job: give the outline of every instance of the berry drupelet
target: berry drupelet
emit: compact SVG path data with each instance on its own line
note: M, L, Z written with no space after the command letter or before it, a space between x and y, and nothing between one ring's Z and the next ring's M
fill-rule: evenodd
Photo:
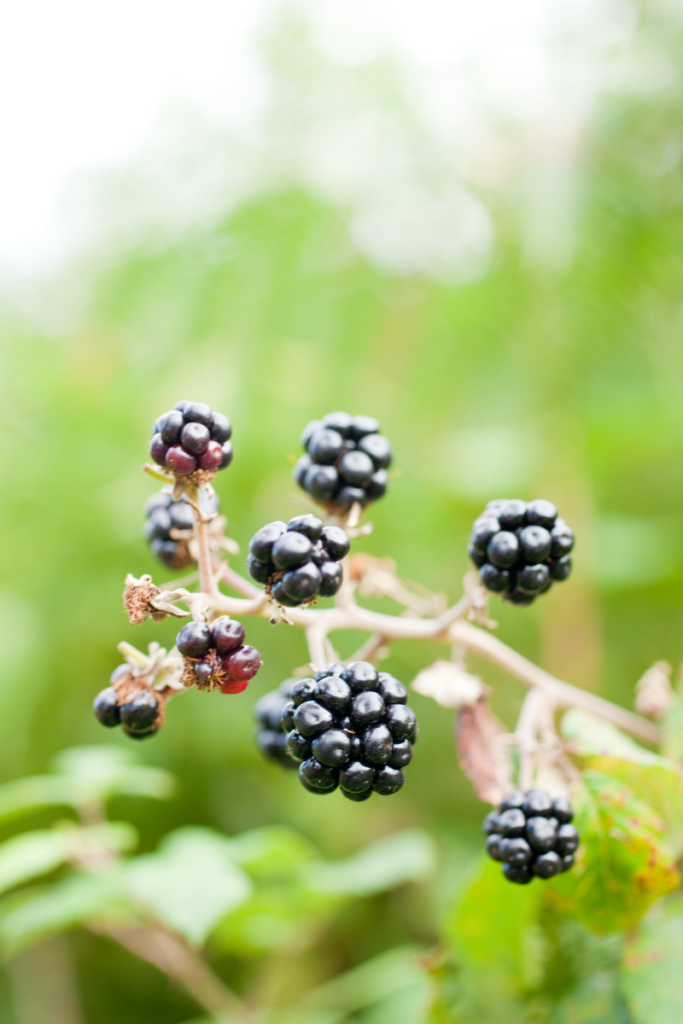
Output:
M267 590L280 605L295 607L312 601L318 597L332 597L340 590L343 576L341 561L348 553L350 545L346 532L339 526L327 526L315 516L308 514L295 517L287 523L279 521L268 524L256 533L250 543L250 553L247 560L248 570L253 579L266 585Z
M478 570L481 581L488 590L500 594L505 600L518 605L530 605L537 596L548 591L553 583L567 579L572 569L571 551L574 545L574 533L564 520L558 517L557 509L550 501L539 499L526 503L520 500L497 499L488 503L484 511L473 524L468 553Z
M145 522L144 535L153 553L169 568L177 570L185 568L194 563L189 547L193 526L193 513L184 493L177 501L170 494L163 491L151 496L144 505ZM219 513L220 504L217 496L200 488L198 495L200 506L206 514Z
M132 677L129 665L123 664L116 668L110 678L110 685L97 694L93 704L93 709L96 717L101 724L109 728L121 725L125 734L134 739L145 739L157 733L164 722L164 705L160 695L143 682Z
M242 693L247 687L249 682L257 673L262 663L259 652L252 646L244 644L245 632L243 625L227 616L222 616L209 625L204 622L194 621L185 625L177 635L176 644L178 650L183 657L185 666L181 681L187 686L196 685L199 689L218 690L223 693Z
M534 876L545 880L569 870L574 865L574 856L579 844L579 834L572 823L573 813L571 805L565 797L551 798L544 790L532 789L525 794L516 790L506 796L497 811L490 812L484 820L483 829L487 836L486 849L491 858L502 863L503 873L507 880L519 884L529 884Z
M212 411L208 405L184 400L177 403L173 409L159 417L154 425L149 451L154 461L167 469L177 477L189 476L201 470L213 477L216 472L230 465L233 455L230 439L232 432L230 421L221 413Z
M314 500L337 512L346 513L356 502L363 507L384 496L388 484L388 471L392 458L392 450L389 441L379 433L380 425L373 417L360 415L352 417L347 412L334 412L308 424L301 435L301 443L305 451L294 468L293 478Z
M287 750L293 759L300 763L299 776L303 787L314 793L329 793L339 787L346 798L358 802L368 800L373 792L383 795L396 793L404 785L404 768L412 758L412 749L419 733L414 711L407 706L407 689L389 673L379 672L368 662L355 662L346 666L331 664L312 678L300 679L290 689L291 698L282 710L282 725L288 731Z
M298 762L287 752L287 732L282 722L282 712L291 699L291 688L298 680L289 678L283 682L278 689L268 692L256 702L253 710L256 721L256 740L258 748L265 759L288 768L298 768Z

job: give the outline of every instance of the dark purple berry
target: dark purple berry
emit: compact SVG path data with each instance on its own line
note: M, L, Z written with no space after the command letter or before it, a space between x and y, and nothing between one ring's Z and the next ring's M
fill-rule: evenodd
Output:
M503 836L508 837L513 837L524 836L526 827L526 819L522 811L517 808L511 808L501 812L498 817L500 831Z
M575 859L573 855L565 855L560 858L560 865L559 872L563 873L571 869L575 863Z
M551 551L552 557L556 559L563 557L571 552L574 546L574 533L564 520L558 518L550 534L552 546Z
M250 645L240 645L222 657L223 666L232 680L243 682L251 680L258 672L262 663L260 654L256 648Z
M296 604L300 604L311 599L317 595L322 579L321 570L311 562L296 569L287 571L281 581L284 593Z
M563 824L557 831L556 848L557 852L563 856L568 855L573 855L578 848L579 842L579 835L574 825L570 824Z
M530 846L524 838L519 837L515 838L504 838L500 845L500 852L502 860L517 867L525 865L529 863L532 857L532 852Z
M331 560L340 561L349 553L350 547L350 541L348 536L343 528L336 526L325 526L322 532L321 539L328 553Z
M522 529L519 535L519 542L523 559L528 564L533 564L545 561L551 553L551 534L544 527L532 525Z
M527 817L545 816L550 817L553 812L553 803L550 797L546 791L536 788L531 788L525 795L524 801L522 805L522 809Z
M340 787L340 791L345 798L354 802L363 802L367 800L372 796L372 789L362 793L354 793L345 790Z
M303 678L295 682L291 688L291 698L297 707L315 696L316 692L317 684L315 679L311 678Z
M393 740L392 734L385 724L378 724L368 728L364 737L364 756L366 760L378 765L386 764L391 756Z
M490 563L486 563L482 565L479 573L481 581L488 590L495 593L504 593L510 588L511 582L511 575L509 571L500 569Z
M212 414L210 430L211 438L221 445L230 440L232 433L232 428L229 419L223 414L219 412L213 412Z
M145 539L149 542L157 538L168 539L173 524L168 509L162 508L156 508L151 514L145 523L144 530Z
M343 480L349 485L361 488L368 484L375 470L373 463L370 457L360 450L351 451L344 455L339 464L339 473Z
M406 688L403 684L388 673L381 671L378 675L378 681L376 685L377 690L384 700L385 705L394 704L403 704L407 702L408 696L408 692Z
M310 557L311 561L320 568L324 564L329 561L329 555L321 540L313 544Z
M325 731L316 737L312 742L312 754L319 762L329 767L340 767L348 760L351 750L351 742L349 736L340 729L333 728Z
M226 616L222 616L212 623L211 628L213 639L213 645L218 652L222 654L226 653L238 647L244 643L245 635L245 628L241 623Z
M488 564L487 560L487 556L485 552L477 552L471 544L469 544L467 550L468 555L476 567L480 568Z
M302 763L299 769L299 773L301 778L306 780L309 786L317 790L332 790L336 788L338 784L338 773L335 769L322 765L313 756Z
M519 552L519 544L517 536L513 532L499 531L489 543L487 549L487 555L490 562L494 564L497 568L508 568L512 566L516 563Z
M565 796L558 796L553 800L552 807L553 816L557 819L560 824L567 824L571 822L573 818L573 810L569 801Z
M310 441L313 436L322 426L322 422L319 420L313 420L308 423L304 429L300 437L300 444L303 448L307 448Z
M299 486L303 488L306 474L312 464L312 460L308 454L304 454L299 458L292 471L292 477Z
M322 564L319 569L321 578L319 589L319 593L321 597L331 597L338 593L343 581L343 571L339 562L327 561Z
M391 463L392 457L392 451L390 443L384 436L377 434L372 434L364 437L358 443L358 450L363 452L370 457L376 469L387 469Z
M507 601L516 605L523 606L527 606L534 602L535 598L535 595L524 592L517 589L513 589L505 593L504 598Z
M342 789L352 793L360 793L365 792L371 789L375 776L375 772L373 768L359 761L353 761L348 766L341 770L339 777L339 782Z
M211 665L206 662L200 662L194 665L194 673L199 679L208 681L213 676L213 670Z
M372 791L381 795L391 795L395 793L404 785L405 779L405 775L402 769L397 769L388 764L376 772Z
M572 570L572 560L570 555L566 555L558 559L551 561L549 570L551 579L558 581L562 581L568 578Z
M184 423L184 420L182 412L174 410L164 414L159 420L159 429L163 440L166 445L171 446L178 443L180 438Z
M265 585L274 570L273 567L259 561L250 553L247 557L247 568L250 575L254 580Z
M315 499L319 501L329 501L334 497L339 487L339 476L337 470L334 466L322 466L314 463L310 466L305 475L303 483L304 489Z
M325 524L317 517L311 514L306 514L290 519L287 525L287 531L295 531L304 535L314 544L320 539L323 533Z
M120 725L120 712L116 690L112 687L107 687L98 693L93 703L93 708L95 715L101 724L109 728Z
M366 485L365 490L367 500L372 501L379 500L386 492L388 485L388 472L384 469L378 469L372 476L369 483Z
M261 528L252 538L249 546L251 554L259 561L266 564L271 561L271 556L273 545L287 530L287 524L281 521L275 521Z
M331 675L320 679L315 686L314 693L315 699L328 707L333 711L338 711L344 709L351 696L351 690L349 686L340 676L335 675Z
M513 808L522 808L525 800L525 794L518 790L515 790L506 795L501 802L499 809L499 812Z
M561 859L555 851L551 850L537 857L531 866L534 875L542 879L548 879L559 873L562 870Z
M498 834L490 834L486 841L485 848L488 855L493 859L497 861L502 861L501 849L501 845L505 840Z
M470 538L470 543L475 551L485 553L489 543L492 539L501 529L499 522L495 517L482 517L475 521L473 526Z
M198 462L196 458L179 446L173 446L167 450L165 465L177 475L184 476L195 472L198 466Z
M384 702L380 694L373 690L358 693L354 698L351 705L351 716L362 726L367 725L380 720L384 714L385 710Z
M558 516L557 509L553 503L544 499L537 499L530 502L527 507L526 516L526 520L529 524L543 527L550 531L553 527Z
M191 422L195 422L204 426L210 430L212 423L212 412L209 406L204 403L191 403L185 407L183 414L186 423Z
M294 723L297 730L306 737L311 737L331 727L334 722L333 716L327 708L313 700L308 700L298 706L294 716Z
M150 692L146 691L124 701L120 708L120 717L121 723L130 733L145 733L152 730L157 720L159 711L159 702L157 696Z
M527 507L526 503L518 499L514 499L506 502L504 506L499 510L498 517L502 531L512 531L524 525L526 511Z
M503 874L508 881L518 884L529 884L533 879L532 872L528 866L518 867L504 862L503 867Z
M548 567L545 563L535 565L527 565L517 573L516 582L517 589L524 593L535 594L543 590L547 585L550 579Z
M402 704L392 704L386 710L386 724L390 728L393 735L397 740L405 739L412 740L415 735L417 722L415 713L412 708Z
M221 446L222 456L221 462L219 468L221 470L226 468L231 464L233 457L233 450L231 442L227 441Z
M341 487L335 498L335 507L341 511L349 511L354 504L358 504L362 507L365 507L367 500L367 493L363 488L346 485Z
M225 453L217 441L210 440L200 457L199 462L200 468L209 471L225 468L223 464Z
M210 627L206 623L193 621L187 624L181 629L176 638L176 645L180 653L185 657L201 659L208 652L212 644L212 635Z
M345 437L351 425L351 417L347 412L337 411L324 416L321 422L323 428L337 431L343 437Z
M334 463L341 453L343 444L343 439L341 435L334 430L326 429L322 429L315 432L310 441L308 447L308 451L314 463L322 465L330 465Z
M253 708L253 714L257 721L265 728L276 730L281 730L281 717L287 698L278 691L270 691L262 696L255 704Z
M348 428L348 436L353 440L358 441L368 435L378 433L380 429L380 423L374 418L369 416L359 415L352 418Z
M158 464L162 466L166 466L166 458L169 448L164 442L159 432L152 437L149 448L149 452L153 460Z
M542 852L546 852L554 847L557 836L557 830L550 820L546 817L530 817L526 823L526 837L531 846L537 851Z
M412 745L407 739L393 744L391 755L389 759L388 764L395 768L403 768L412 761L413 751Z
M175 404L174 409L180 411L184 413L185 409L189 407L189 406L193 404L190 400L181 400Z
M373 689L378 681L378 673L374 666L367 662L351 662L342 673L343 678L355 692Z
M311 750L311 745L310 740L305 737L297 730L293 730L289 732L287 739L287 751L295 760L300 761L306 760L310 756Z
M296 706L292 700L286 702L282 710L280 718L280 726L284 731L289 732L294 728L294 715L296 708Z
M180 500L170 505L168 509L171 524L175 529L182 530L188 530L193 528L193 511L191 506L184 500Z
M498 813L495 811L491 811L486 816L482 824L482 828L485 834L489 835L494 833L498 833L500 828L498 818Z

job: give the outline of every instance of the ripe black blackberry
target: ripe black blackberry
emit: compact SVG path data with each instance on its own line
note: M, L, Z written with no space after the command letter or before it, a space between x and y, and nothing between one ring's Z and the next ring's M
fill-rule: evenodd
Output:
M230 421L221 413L212 411L208 405L184 400L177 403L173 409L158 418L153 428L149 451L154 461L169 470L177 477L186 477L202 470L212 479L216 472L230 465L233 455L230 439L232 432Z
M419 733L414 711L407 706L407 689L389 673L380 673L368 662L354 662L345 667L339 664L329 665L314 677L298 680L291 688L291 698L282 711L282 725L288 730L287 749L292 757L300 763L299 777L303 787L314 793L329 793L339 787L346 798L356 802L366 801L375 792L385 796L397 792L404 784L404 768L412 758L412 749Z
M132 676L130 668L126 663L116 668L110 678L110 685L98 693L93 704L94 713L100 723L109 728L121 725L124 732L133 739L145 739L155 734L162 726L165 718L164 705L160 695L150 688L147 684Z
M193 526L193 514L184 494L176 501L170 493L162 491L148 498L143 509L146 520L143 533L152 551L170 569L180 570L194 563L189 547ZM198 495L200 506L206 514L219 513L220 503L217 496L200 488Z
M287 768L298 768L298 763L287 750L287 732L282 723L282 712L291 698L291 688L297 679L287 679L275 690L268 692L257 701L253 709L257 724L255 736L258 748L266 760L278 763Z
M279 604L294 607L313 601L317 596L332 597L340 590L343 576L340 562L348 553L351 544L344 530L337 526L327 526L315 516L308 514L295 517L287 523L279 521L268 524L256 533L250 543L250 553L247 560L248 570L253 579L266 585L266 589Z
M574 533L564 520L558 517L557 509L550 501L539 499L527 503L520 500L497 499L488 503L484 511L473 524L468 553L478 570L481 581L488 590L500 594L505 600L518 605L530 605L537 596L548 591L553 583L567 579L572 569L571 551L574 545Z
M242 624L226 616L221 616L210 625L205 622L193 621L186 624L177 635L176 646L184 660L184 670L181 679L187 686L195 685L202 690L218 690L223 693L235 694L243 692L262 665L260 654L254 647L244 644L245 630Z
M392 450L389 441L379 433L380 425L373 417L359 415L352 417L347 412L334 412L308 424L301 435L301 443L305 451L294 468L293 478L314 500L336 512L347 512L355 502L363 506L380 498L386 493L388 482L388 468L392 459Z
M535 876L545 880L569 870L574 865L574 856L580 841L578 832L572 823L573 810L566 797L551 798L544 790L532 789L525 794L516 790L505 797L497 811L490 812L484 820L483 829L487 836L486 849L490 857L503 863L503 873L508 880L517 884L528 884Z

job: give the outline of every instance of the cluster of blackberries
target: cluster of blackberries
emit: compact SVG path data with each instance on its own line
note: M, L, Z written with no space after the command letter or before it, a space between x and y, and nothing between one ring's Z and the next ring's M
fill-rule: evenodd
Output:
M155 462L171 471L177 476L187 476L199 469L214 472L225 468L230 465L233 455L230 439L232 432L230 421L221 413L212 411L208 404L186 401L177 402L174 409L161 415L154 424L149 451Z
M176 501L171 494L161 492L150 496L143 509L146 520L144 528L144 535L153 552L164 564L173 569L183 569L193 563L188 544L193 526L193 511L184 494ZM198 493L199 504L205 514L219 513L220 506L218 496L200 489ZM179 536L177 531L186 531L186 536Z
M313 499L338 511L348 511L355 502L363 507L369 502L381 498L386 492L388 481L387 471L392 459L391 445L385 437L379 434L380 425L374 418L360 415L353 417L344 412L335 412L309 423L303 431L300 442L307 452L298 461L293 472L294 479Z
M315 516L307 514L292 518L288 523L278 521L268 524L256 533L250 542L250 553L247 559L247 569L254 580L267 585L278 604L295 607L319 597L332 597L340 590L343 576L340 561L349 553L350 543L346 532L339 526L327 526Z
M110 678L110 685L98 693L93 704L94 713L101 724L109 728L121 725L124 733L137 740L147 738L155 734L163 724L164 706L158 695L147 686L132 677L130 666L123 663L115 669Z
M252 678L256 675L262 663L259 652L252 646L244 644L245 630L242 624L223 615L211 624L195 621L186 624L177 635L176 644L178 650L185 660L184 683L191 685L196 685L201 689L215 689L231 694L243 692Z
M287 679L278 688L263 695L256 703L253 710L257 724L256 731L256 740L258 748L266 760L278 763L288 768L298 768L298 762L291 757L287 750L287 734L282 724L282 713L286 705L291 698L291 688L298 681L294 679Z
M412 746L417 738L418 728L415 713L407 704L407 689L389 673L380 673L368 662L353 662L345 668L339 664L331 664L313 677L299 680L290 689L291 698L282 711L282 725L288 731L287 751L299 763L299 777L304 788L315 793L329 793L339 787L346 798L358 802L366 800L375 792L384 795L396 793L404 784L404 768L412 758Z
M497 811L490 812L484 820L483 828L488 837L486 841L487 852L494 860L503 862L503 873L508 881L520 884L530 883L535 876L545 880L568 870L574 865L574 856L579 844L579 834L572 824L573 812L571 805L565 797L551 798L544 790L532 789L525 794L517 790L507 795Z
M527 605L550 588L553 582L566 580L572 571L571 551L574 545L574 533L565 521L559 518L555 504L541 498L527 503L520 500L497 499L488 503L483 513L473 524L468 553L477 568L482 582L487 589L499 594L514 604Z

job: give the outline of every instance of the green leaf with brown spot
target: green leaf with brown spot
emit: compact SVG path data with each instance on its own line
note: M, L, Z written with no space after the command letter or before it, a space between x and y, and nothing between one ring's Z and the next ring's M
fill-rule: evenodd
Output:
M582 840L574 870L547 883L548 899L565 913L576 917L596 932L605 933L632 929L654 901L678 888L680 880L673 855L665 840L665 823L649 805L638 799L630 788L609 775L588 769L584 774L584 787L575 794L575 821Z

